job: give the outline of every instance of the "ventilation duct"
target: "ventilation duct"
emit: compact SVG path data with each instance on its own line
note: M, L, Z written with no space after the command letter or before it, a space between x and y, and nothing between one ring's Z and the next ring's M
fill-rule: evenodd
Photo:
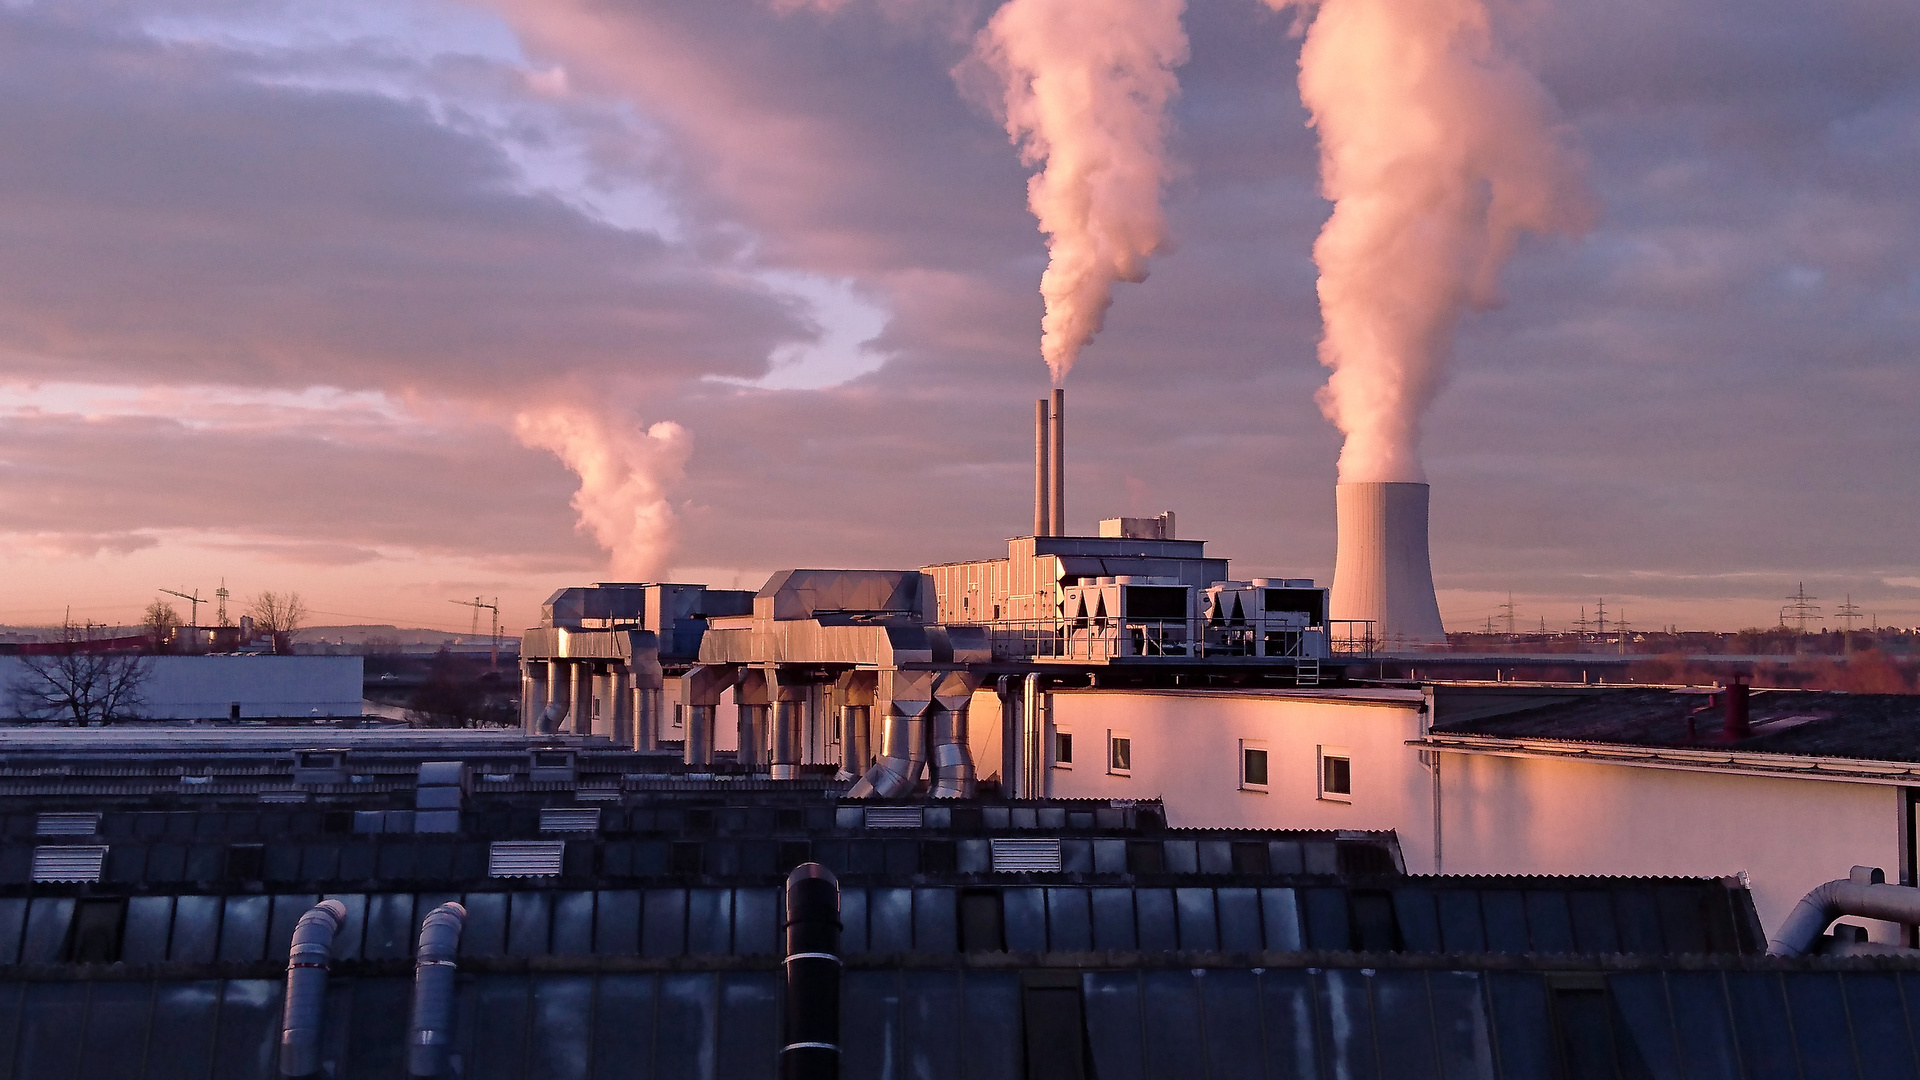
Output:
M442 1076L448 1064L455 1005L457 966L455 959L466 915L465 907L454 901L438 905L423 921L417 946L414 991L408 1055L409 1075L418 1078Z
M841 966L840 952L841 910L839 885L831 870L811 861L795 868L789 875L785 888L783 1045L779 1053L778 1072L782 1080L833 1080L840 1075L839 1017Z
M497 841L490 844L489 876L497 878L516 877L552 877L561 874L565 842L557 841Z
M298 921L290 944L279 1066L282 1077L312 1077L320 1071L319 1049L332 942L348 915L345 905L337 899L326 899L308 910Z
M1831 881L1812 889L1792 910L1769 941L1768 955L1790 957L1802 955L1812 950L1830 923L1845 915L1909 925L1920 924L1920 888L1885 884L1882 869L1855 866L1850 878Z

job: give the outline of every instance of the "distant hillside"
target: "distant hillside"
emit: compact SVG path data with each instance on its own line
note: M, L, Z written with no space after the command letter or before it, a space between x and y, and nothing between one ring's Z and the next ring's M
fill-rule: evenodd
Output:
M389 624L362 624L358 625L333 625L304 627L294 636L297 642L310 644L329 643L356 645L365 644L370 640L406 645L439 645L460 643L468 640L468 635L423 628L402 628ZM475 641L484 642L489 639L484 632Z

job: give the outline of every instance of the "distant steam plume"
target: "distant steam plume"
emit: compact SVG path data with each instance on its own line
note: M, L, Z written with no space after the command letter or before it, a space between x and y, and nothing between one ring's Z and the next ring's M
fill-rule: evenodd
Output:
M1339 466L1343 483L1425 480L1419 454L1421 416L1441 386L1461 311L1498 304L1498 275L1522 232L1580 234L1589 227L1592 214L1580 164L1544 87L1507 52L1496 14L1503 0L1265 0L1273 8L1298 7L1310 21L1300 59L1300 92L1321 141L1322 193L1336 205L1314 248L1325 332L1320 360L1334 371L1318 398L1323 411L1347 436Z
M675 537L675 517L667 494L683 478L692 438L679 424L661 421L643 430L618 421L601 412L576 406L553 406L521 411L515 418L515 433L524 444L553 451L580 479L580 488L571 501L579 516L578 528L589 532L611 555L611 567L617 579L638 581L656 579L666 568Z
M1040 284L1046 303L1041 347L1055 385L1061 385L1081 349L1100 331L1115 281L1140 282L1147 276L1146 260L1165 244L1165 223L1159 200L1169 170L1163 152L1169 125L1166 109L1178 86L1172 70L1188 58L1188 44L1180 22L1185 0L1008 0L979 35L973 55L1002 81L1007 130L1026 164L1045 166L1029 182L1029 204L1049 242L1050 261Z

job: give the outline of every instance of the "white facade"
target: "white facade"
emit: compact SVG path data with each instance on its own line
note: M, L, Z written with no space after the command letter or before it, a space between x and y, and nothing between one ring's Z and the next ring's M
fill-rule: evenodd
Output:
M140 690L146 705L139 711L145 719L170 720L350 717L362 716L363 660L360 656L159 656L139 658L151 668ZM17 656L0 656L0 709L10 715L14 711L10 693L5 693L26 671L26 660Z
M1770 933L1808 890L1864 864L1911 880L1909 798L1899 784L1730 772L1704 759L1695 767L1657 767L1629 762L1428 751L1412 745L1432 722L1432 700L1417 690L1376 689L1311 691L1054 691L1048 733L1050 795L1073 798L1162 798L1174 827L1214 827L1395 830L1409 873L1689 877L1747 875L1761 923ZM1330 756L1349 761L1350 794L1324 791L1323 761ZM1266 750L1267 784L1245 783L1245 750ZM1892 924L1866 923L1874 940L1896 944L1900 931ZM1057 733L1072 736L1072 763L1053 762ZM1115 769L1109 753L1114 738L1127 739L1127 768ZM982 774L992 773L997 757L981 756Z

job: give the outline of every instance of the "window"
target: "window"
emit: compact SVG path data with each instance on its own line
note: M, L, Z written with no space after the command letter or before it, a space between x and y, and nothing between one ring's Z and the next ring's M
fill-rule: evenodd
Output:
M1124 775L1130 774L1130 758L1131 740L1127 733L1109 731L1109 773Z
M1350 753L1343 747L1321 746L1319 753L1319 784L1320 798L1337 801L1351 801L1352 789Z
M1073 735L1068 732L1056 732L1054 739L1054 762L1057 767L1071 767L1073 760Z
M1243 741L1241 745L1241 787L1247 790L1266 791L1268 784L1268 749L1262 744Z

